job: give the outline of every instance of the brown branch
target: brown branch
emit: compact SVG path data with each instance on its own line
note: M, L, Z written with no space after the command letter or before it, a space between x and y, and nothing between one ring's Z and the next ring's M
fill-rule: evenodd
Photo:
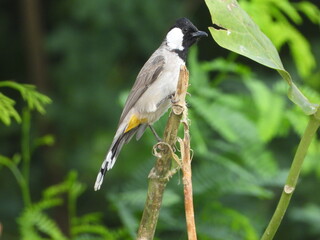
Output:
M178 130L185 106L185 100L188 84L188 71L184 65L180 70L179 80L175 97L177 103L172 107L172 111L167 122L163 138L164 144L157 144L159 151L157 154L160 154L156 161L155 165L149 175L149 183L146 202L139 228L137 239L140 240L149 240L153 239L160 211L164 190L169 179L172 174L170 171L173 153L172 150L177 139L177 134Z
M187 115L187 108L184 112L184 118L183 122L184 126L184 139L179 140L181 152L182 165L183 179L184 189L185 209L187 229L188 236L188 240L197 240L195 220L194 217L193 196L192 183L191 177L192 177L190 150L190 139L188 122Z

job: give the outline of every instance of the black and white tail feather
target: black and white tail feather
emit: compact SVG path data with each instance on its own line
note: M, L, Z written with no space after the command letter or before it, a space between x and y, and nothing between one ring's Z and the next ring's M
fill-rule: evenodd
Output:
M136 140L139 140L143 134L148 125L146 124L142 124L137 127L129 131L124 133L124 129L123 129L121 134L116 134L116 135L113 141L105 159L102 164L98 174L96 180L94 187L94 190L97 191L99 190L103 182L103 179L107 171L109 171L113 167L120 152L124 144L128 143L135 134L136 134Z

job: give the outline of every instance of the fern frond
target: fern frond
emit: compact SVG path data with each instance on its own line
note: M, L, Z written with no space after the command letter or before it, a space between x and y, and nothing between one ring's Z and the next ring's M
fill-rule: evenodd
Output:
M302 2L292 3L295 7L298 10L305 14L305 16L309 18L309 20L313 22L315 24L319 24L319 20L320 10L317 6L310 2L304 1L300 1Z
M194 190L195 194L202 194L211 192L217 197L223 194L235 194L256 196L262 198L268 198L271 196L271 192L265 189L261 186L261 182L258 176L237 164L224 157L218 155L208 154L211 155L207 157L207 162L198 167L193 170L193 176Z
M289 213L290 217L297 222L302 223L309 225L310 226L307 226L312 228L312 232L316 235L320 234L320 230L319 229L318 224L320 221L320 208L319 206L315 204L309 203L310 204L306 204L303 206L293 208Z
M286 98L280 95L272 89L270 89L264 84L260 81L254 80L244 82L250 91L253 98L253 104L256 108L257 111L255 115L257 119L258 131L259 131L260 139L265 142L268 142L278 135L279 130L281 123L284 119L284 115L282 114L285 110Z
M278 1L270 0L264 1L255 0L251 1L241 1L240 4L249 14L260 27L265 34L269 37L278 49L282 47L286 44L288 44L293 58L299 72L302 77L309 77L316 64L315 58L311 50L310 44L306 38L298 30L292 23L298 24L302 23L302 19L301 12L305 14L310 20L317 24L318 24L320 11L316 5L309 2L303 1L300 3L292 3L288 0ZM260 12L266 13L261 16Z
M124 225L127 229L132 238L135 239L136 237L136 230L138 227L138 221L135 217L131 208L126 205L126 203L122 201L119 201L116 195L112 194L109 197L109 198L117 209L119 215Z
M115 239L114 236L114 234L107 229L107 228L102 225L98 225L84 224L83 225L75 226L73 226L71 230L73 236L78 236L83 234L85 235L89 235L93 236L93 234L96 235L103 237L103 239Z
M75 171L71 171L67 176L65 180L59 184L53 185L49 187L44 191L43 192L43 198L47 198L48 199L59 195L67 192L70 190L72 185L76 182L77 174Z
M57 225L55 221L50 218L44 213L41 210L45 207L54 206L54 201L49 203L47 200L46 204L45 202L40 203L36 206L31 207L25 210L22 215L18 220L20 226L21 232L21 238L24 240L30 240L47 239L40 236L46 235L48 236L53 240L66 240L67 238L61 231Z
M253 122L245 116L242 112L236 111L228 106L223 105L219 103L210 101L206 101L205 99L199 97L193 96L191 102L197 106L193 110L215 131L228 141L233 142L239 144L249 144L253 141L259 140L258 134Z
M7 97L0 92L0 119L5 125L9 126L11 123L11 118L13 118L19 123L21 123L21 118L17 111L16 111L14 107L15 101Z
M44 106L51 103L52 101L49 97L37 91L35 86L34 85L26 84L21 84L11 81L3 81L1 82L0 83L0 87L9 87L15 89L19 91L22 97L27 103L30 110L36 110L42 114L44 114L45 110Z
M205 209L199 217L201 220L206 222L206 224L200 225L198 229L199 236L203 239L207 240L212 239L235 239L254 240L258 240L258 235L256 231L253 227L248 217L240 213L217 202L212 202L214 203L204 205ZM214 215L211 214L214 213Z
M89 213L84 215L80 217L75 218L73 223L75 224L73 225L92 224L99 223L101 220L103 216L104 215L100 212L96 212L92 213Z
M19 185L22 186L24 183L25 185L25 180L17 166L18 163L20 159L18 155L14 156L13 159L11 159L7 157L0 155L0 165L7 166L5 167L9 168L12 173L16 179Z

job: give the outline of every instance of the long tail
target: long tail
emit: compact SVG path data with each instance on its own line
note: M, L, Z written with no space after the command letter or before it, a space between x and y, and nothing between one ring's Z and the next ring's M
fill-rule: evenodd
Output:
M103 162L99 172L97 176L94 188L95 191L99 190L103 182L103 179L107 171L111 169L114 165L119 154L124 144L128 143L137 131L137 141L139 137L140 138L144 131L146 127L144 124L129 131L128 132L122 133L118 136L116 135L115 139L114 139L112 144L104 161Z

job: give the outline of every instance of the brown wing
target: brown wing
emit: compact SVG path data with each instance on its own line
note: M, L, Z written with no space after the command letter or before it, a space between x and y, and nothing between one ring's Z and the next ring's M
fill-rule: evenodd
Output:
M120 119L119 124L121 123L127 114L130 110L140 98L142 95L146 90L158 77L162 71L165 63L165 59L163 56L159 55L158 56L152 55L142 68L139 73L135 82L127 99L122 113Z

